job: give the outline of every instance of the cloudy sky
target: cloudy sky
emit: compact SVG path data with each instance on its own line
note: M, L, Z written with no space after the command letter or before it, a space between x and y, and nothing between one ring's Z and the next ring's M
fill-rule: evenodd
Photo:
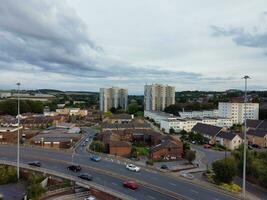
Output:
M13 89L16 82L20 81L24 89L50 88L65 90L75 90L98 91L99 87L119 86L128 88L130 94L141 94L145 83L162 83L176 86L176 91L187 90L223 90L231 88L243 88L243 82L241 78L244 74L250 74L249 89L267 90L267 0L224 0L220 1L208 0L189 0L185 1L175 0L44 0L27 0L27 3L17 0L2 0L0 6L0 89Z

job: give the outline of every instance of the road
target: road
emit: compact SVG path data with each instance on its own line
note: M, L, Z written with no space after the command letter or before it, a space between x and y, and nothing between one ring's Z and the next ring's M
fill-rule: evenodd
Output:
M75 163L80 164L83 168L82 172L90 172L94 177L94 181L99 184L110 187L115 190L141 200L145 199L160 200L176 199L166 195L167 191L180 195L188 199L203 200L228 200L237 199L223 193L208 189L177 178L167 176L162 173L143 169L138 173L131 172L125 169L125 163L120 163L108 160L103 160L99 162L94 162L88 159L88 154L78 145L73 161ZM70 153L59 151L53 151L53 150L22 147L21 150L21 162L26 163L30 161L37 160L41 161L42 167L69 174L73 173L68 171L65 169L72 162L72 157ZM3 160L16 161L16 146L0 146L0 158ZM122 181L129 180L136 180L143 183L148 187L141 186L136 192L122 187ZM88 137L94 134L94 130L88 128L87 137ZM165 192L164 194L160 194L160 190L155 190L155 188L162 188Z

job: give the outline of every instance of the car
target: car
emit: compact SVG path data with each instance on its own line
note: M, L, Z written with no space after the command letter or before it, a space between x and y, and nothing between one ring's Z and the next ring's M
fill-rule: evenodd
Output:
M203 145L204 148L212 148L212 146L208 144Z
M127 164L126 166L126 170L127 169L131 171L138 172L140 171L140 167L136 166L132 164Z
M71 165L66 168L71 171L77 172L81 171L81 167L78 165Z
M83 173L78 176L78 177L84 180L91 181L93 180L93 176L91 174L87 173Z
M252 144L251 147L261 149L261 147L260 146L256 144Z
M253 149L251 145L248 145L248 149L250 150L254 150Z
M89 138L86 138L85 142L89 142Z
M84 199L85 200L97 200L96 197L92 196L90 196Z
M86 145L85 141L83 144L82 142L82 146L86 146Z
M101 159L101 157L97 155L91 155L90 158L92 161L99 162Z
M196 141L191 141L192 144L196 144Z
M161 169L165 169L165 170L169 169L167 165L163 164L161 167Z
M41 167L41 163L38 161L31 161L33 162L29 162L28 165L37 167Z
M125 181L124 183L123 181L123 186L130 189L134 190L138 189L138 186L136 182L134 181Z

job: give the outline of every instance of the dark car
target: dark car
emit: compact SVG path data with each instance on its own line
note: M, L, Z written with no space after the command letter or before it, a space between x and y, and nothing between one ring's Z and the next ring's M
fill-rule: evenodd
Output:
M70 165L72 166L68 166L67 169L72 171L77 172L81 171L81 167L78 165Z
M260 146L256 144L252 144L251 147L261 149L261 147Z
M169 169L167 165L163 164L161 167L161 169L165 169L165 170Z
M28 165L37 167L41 167L41 163L38 161L31 161L33 162L29 162Z
M134 181L125 181L123 184L124 187L134 190L138 189L138 186L136 182Z
M88 181L92 181L93 179L92 175L88 173L83 173L84 174L80 174L78 177L80 178Z
M101 157L97 155L91 155L90 158L92 161L99 162L101 159Z

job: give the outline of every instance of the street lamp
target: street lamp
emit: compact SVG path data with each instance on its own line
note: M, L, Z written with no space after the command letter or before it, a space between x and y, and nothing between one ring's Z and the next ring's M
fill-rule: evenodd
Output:
M20 164L20 150L19 152L20 144L20 97L19 99L20 86L21 84L20 83L16 83L18 91L17 92L17 93L18 109L17 107L18 111L18 126L17 141L17 177L18 181L20 177L20 168L19 170Z
M247 75L242 78L245 79L245 89L244 106L245 104L244 111L244 141L243 164L243 187L242 189L243 195L244 200L246 196L246 157L247 141L247 135L246 137L247 133L247 80L251 78Z

